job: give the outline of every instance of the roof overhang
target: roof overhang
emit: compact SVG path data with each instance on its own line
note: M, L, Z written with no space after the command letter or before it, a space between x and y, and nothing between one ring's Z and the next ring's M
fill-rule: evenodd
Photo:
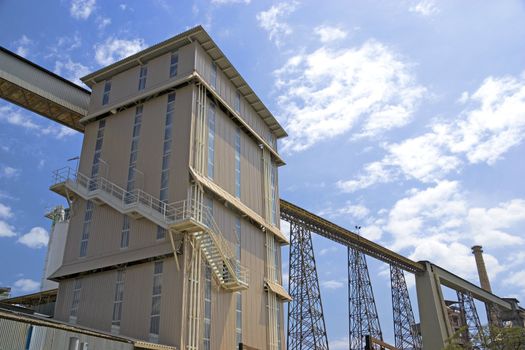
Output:
M259 115L277 138L287 137L287 133L236 69L205 30L202 26L197 26L135 54L85 76L81 80L87 85L91 87L95 84L136 66L141 65L158 56L178 49L193 42L199 43L205 51L230 80L240 93Z

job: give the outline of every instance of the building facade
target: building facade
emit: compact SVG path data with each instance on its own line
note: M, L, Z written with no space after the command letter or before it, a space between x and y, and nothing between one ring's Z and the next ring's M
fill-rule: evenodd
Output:
M235 349L240 342L256 349L285 349L282 303L290 298L282 286L280 246L289 242L279 229L278 167L284 164L277 150L277 139L286 136L285 132L201 26L197 27L82 78L92 91L88 114L82 121L86 126L78 170L62 169L56 172L52 190L66 197L70 205L69 227L62 265L51 277L59 286L55 318L88 327L184 349Z

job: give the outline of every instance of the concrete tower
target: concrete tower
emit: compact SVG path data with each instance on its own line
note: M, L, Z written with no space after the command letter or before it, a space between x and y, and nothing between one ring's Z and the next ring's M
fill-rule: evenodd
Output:
M489 292L492 292L491 287L486 268L483 257L483 251L481 246L477 245L471 248L473 253L475 257L480 283L481 288Z

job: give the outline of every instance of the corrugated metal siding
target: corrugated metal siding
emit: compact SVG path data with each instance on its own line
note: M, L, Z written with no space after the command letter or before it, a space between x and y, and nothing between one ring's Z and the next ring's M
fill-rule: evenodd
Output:
M247 101L241 96L240 116L254 129L257 134L267 141L269 145L273 147L275 145L269 140L271 134L270 129L259 115L255 111ZM234 105L234 101L237 89L235 87L231 82L222 72L220 68L217 69L217 85L216 92L229 104L231 108L235 110ZM195 69L211 86L210 80L212 61L211 57L207 54L204 51L200 45L196 45L196 52L197 56Z
M82 287L80 295L80 300L77 319L77 324L104 331L109 332L111 327L112 312L115 288L116 274L116 270L82 277Z
M104 138L101 157L107 164L107 170L103 163L101 163L99 174L100 176L108 178L114 183L123 188L126 188L131 144L135 112L135 108L130 108L107 118L106 119L106 125L104 131ZM147 111L147 105L143 110ZM91 174L85 174L90 176Z
M182 306L183 302L182 295L182 285L184 277L183 269L177 271L175 262L173 258L164 259L163 269L163 273L161 305L161 315L160 326L159 343L167 345L174 346L178 349L181 349L180 345L180 341L182 322ZM180 259L181 265L183 259ZM153 272L153 265L151 269Z
M26 342L29 325L22 323L4 319L0 319L0 350L15 350L24 349Z
M267 325L267 313L264 287L265 263L265 234L246 220L241 219L241 263L250 270L250 284L248 290L242 291L243 309L243 342L260 349L266 349ZM232 349L236 347L235 340L235 294L220 288L214 283L212 295L212 343L214 348L221 349ZM237 215L218 201L214 201L214 218L226 239L231 245L233 252L235 241L234 225Z
M262 173L262 151L248 135L241 133L241 201L261 216L263 216Z
M176 94L174 122L173 131L173 141L170 165L170 170L169 191L170 201L177 201L186 199L189 182L188 170L190 146L192 105L193 87L189 86L177 90ZM160 164L157 173L160 180ZM164 114L166 110L166 104L164 104Z
M234 139L236 125L218 108L216 109L215 147L215 167L214 182L221 186L223 189L227 190L230 194L235 195L235 156Z
M147 340L149 333L149 324L151 308L151 302L153 267L153 263L147 263L134 266L126 269L124 288L124 294L122 316L120 334L134 337L138 339Z
M92 114L128 99L138 94L138 85L140 68L137 64L137 66L116 75L111 78L112 83L109 101L108 105L102 107L102 92L104 88L105 81L99 82L92 87L92 96L90 101L88 114ZM146 63L148 67L146 83L146 88L141 93L149 90L190 74L193 72L194 52L193 47L194 43L186 46L179 48L179 54L178 73L176 77L170 79L169 75L170 53L165 54Z
M30 339L29 346L29 350L45 350L68 349L70 338L74 337L79 339L79 343L87 343L89 348L95 350L101 349L122 350L133 350L134 348L132 344L93 336L49 327L39 326L32 326L28 323L5 319L0 319L0 350L20 350L25 348L28 338ZM31 333L28 332L31 327Z
M85 211L86 205L86 201L80 198L73 201L68 231L65 248L64 255L63 264L69 263L78 259L80 250L80 241L82 233L82 228L84 220ZM94 215L100 207L95 206L94 209Z

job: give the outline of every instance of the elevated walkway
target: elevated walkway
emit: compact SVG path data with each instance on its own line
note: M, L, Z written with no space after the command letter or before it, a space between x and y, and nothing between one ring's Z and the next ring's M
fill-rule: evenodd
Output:
M84 127L79 120L87 115L90 95L89 91L27 60L0 46L0 97L20 106L80 132L84 132Z
M249 279L247 269L240 264L233 253L229 243L224 238L208 208L203 205L192 200L187 200L171 203L165 203L141 190L128 191L106 179L99 176L91 178L70 168L63 168L53 172L53 185L49 188L54 192L63 196L69 201L77 197L92 201L98 205L107 205L121 213L137 219L146 219L172 232L188 234L196 241L220 286L229 291L234 291L248 288Z

